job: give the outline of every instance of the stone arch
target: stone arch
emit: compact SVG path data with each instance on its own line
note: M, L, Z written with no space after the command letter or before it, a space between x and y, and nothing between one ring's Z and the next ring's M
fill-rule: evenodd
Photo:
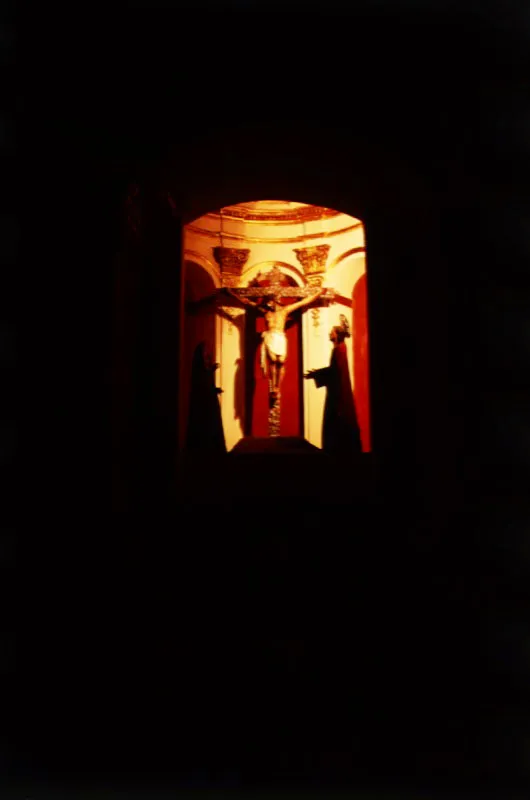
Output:
M417 213L417 196L425 193L426 187L410 162L387 146L383 148L372 139L350 130L324 125L301 127L299 123L282 120L277 129L241 123L230 132L230 136L221 137L205 129L188 144L187 149L174 147L160 174L172 194L177 212L186 224L215 209L264 198L295 198L300 202L333 208L363 221L367 229L375 216L395 214L395 209Z
M380 153L371 153L375 146L362 142L363 164L360 169L358 155L361 147L349 138L343 142L338 140L337 131L319 129L318 136L297 126L283 126L279 133L282 153L278 154L277 137L269 130L248 125L235 130L229 142L225 142L207 132L183 153L175 149L172 161L164 171L167 178L185 173L190 178L175 187L175 202L180 209L185 223L193 221L213 209L266 197L277 198L295 197L301 202L338 209L356 218L365 219L367 207L366 201L374 166L385 182L391 181L396 171L384 170ZM326 161L341 162L341 179L337 182L337 174L326 166ZM185 184L191 189L193 196L184 191ZM384 186L385 194L392 196L390 192Z
M190 249L186 249L183 254L184 258L184 262L192 262L196 264L206 271L212 279L217 289L221 286L221 279L219 270L213 262L199 252Z
M359 247L353 248L335 257L330 263L328 267L328 271L332 270L339 264L343 261L353 256L356 256L362 253L366 255L366 248L364 245Z
M400 259L409 242L408 227L401 223L410 216L416 223L428 213L430 193L413 164L387 146L382 150L376 142L351 131L333 129L325 125L314 130L300 130L300 124L285 127L283 119L276 132L270 127L260 129L246 124L231 131L230 136L217 136L205 129L186 143L186 148L168 146L167 156L157 164L153 178L172 198L172 211L176 224L183 226L216 209L262 198L295 198L300 202L336 209L363 222L369 259L370 283L381 285L381 275L385 273L385 281L397 286ZM371 361L379 363L386 360L390 367L374 374L379 387L372 392L372 406L375 399L391 392L398 394L393 376L400 354L393 338L378 337L370 349ZM370 297L370 320L375 327L395 328L398 323L396 310L379 292ZM373 443L384 439L394 424L386 404L380 403L374 412Z
M366 252L364 248L354 248L335 258L328 268L326 275L326 283L328 280L335 286L333 275L343 286L338 289L339 293L346 296L351 297L353 286L359 277L369 269L366 258ZM343 283L346 278L346 284Z

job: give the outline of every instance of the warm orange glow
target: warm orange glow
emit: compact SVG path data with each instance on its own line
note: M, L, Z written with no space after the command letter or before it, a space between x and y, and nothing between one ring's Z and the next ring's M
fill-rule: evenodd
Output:
M370 427L368 328L366 293L366 261L364 227L360 220L329 208L282 200L254 200L212 211L185 227L185 283L187 298L197 300L211 296L224 285L243 288L267 275L276 266L289 283L301 291L320 286L335 290L339 300L327 307L313 308L300 314L298 336L289 335L290 357L286 362L286 370L290 368L289 390L282 402L292 404L290 435L298 424L299 434L318 447L322 446L322 425L325 391L317 389L313 382L301 379L305 371L328 366L332 348L328 333L343 313L347 317L352 335L346 340L348 363L364 452L371 450ZM227 448L232 449L244 435L250 435L253 430L264 431L264 422L255 416L268 413L262 399L254 406L248 391L256 392L257 382L252 383L248 356L249 332L246 328L247 312L233 304L219 309L205 303L202 316L186 320L182 359L184 392L187 385L191 353L200 336L206 339L219 366L216 383L224 390L220 398ZM259 341L259 332L254 334L254 341ZM249 425L249 415L255 417Z

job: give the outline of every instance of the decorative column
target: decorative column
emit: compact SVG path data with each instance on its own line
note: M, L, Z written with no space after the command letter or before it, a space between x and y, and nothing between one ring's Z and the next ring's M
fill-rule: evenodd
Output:
M250 255L250 249L236 248L218 247L213 248L213 254L215 259L221 270L222 285L228 287L237 287L239 283L243 269Z
M294 249L294 252L303 269L307 283L314 291L322 288L330 246L325 244ZM320 447L321 439L321 422L324 400L323 392L318 392L313 381L304 381L304 435L310 442L313 438ZM319 351L323 343L319 333L321 317L319 308L312 308L311 313L313 325L308 318L304 324L303 371L310 368L320 366L320 361L313 363L314 351ZM315 431L314 417L318 417Z
M239 286L244 267L248 260L250 253L250 249L238 248L231 248L218 246L213 248L213 256L221 271L221 283L222 287L235 288ZM232 309L226 306L221 306L223 313L233 321L235 317ZM230 323L228 330L229 334L233 332L233 327Z
M297 258L303 269L308 285L315 291L322 287L322 285L326 270L326 266L330 245L323 244L309 247L294 249ZM318 328L320 320L319 307L311 309L314 327Z

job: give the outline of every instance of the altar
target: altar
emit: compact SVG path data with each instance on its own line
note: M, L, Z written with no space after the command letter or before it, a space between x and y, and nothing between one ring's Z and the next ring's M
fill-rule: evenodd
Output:
M326 392L303 378L308 371L328 366L331 351L330 330L343 315L352 332L347 344L349 370L361 431L363 451L370 451L365 243L363 222L333 210L284 201L262 201L231 206L205 215L186 226L184 246L186 310L181 365L181 387L189 394L192 354L201 341L206 341L213 360L220 366L215 374L227 451L250 439L283 438L301 439L317 449L322 448L322 424ZM183 432L189 410L184 399L181 426ZM279 341L267 339L267 333L274 331Z

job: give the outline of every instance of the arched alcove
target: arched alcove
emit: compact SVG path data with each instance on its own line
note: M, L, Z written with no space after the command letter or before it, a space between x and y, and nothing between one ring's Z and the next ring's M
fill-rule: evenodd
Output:
M288 121L274 137L271 130L247 124L238 125L233 137L213 138L204 128L183 148L168 148L168 156L137 177L144 197L139 206L151 210L146 230L157 239L160 231L175 242L161 281L169 289L163 318L175 341L164 340L165 354L159 368L166 376L182 363L181 350L185 332L178 329L185 316L179 309L185 303L183 285L179 294L174 292L182 277L174 245L222 281L213 250L221 245L212 214L241 205L248 207L256 197L297 197L297 204L339 210L356 221L363 233L362 251L369 247L369 273L366 275L366 333L369 340L370 368L364 382L369 384L364 406L369 415L361 411L364 451L375 449L378 462L396 458L400 464L402 451L419 460L410 426L398 421L395 408L412 408L411 395L421 387L401 380L401 362L403 358L403 320L414 326L419 310L429 303L430 288L425 272L420 282L426 291L417 291L414 296L401 290L401 266L421 250L416 232L421 228L424 236L429 227L429 195L419 175L387 146L383 152L376 143L320 126L318 132L291 126ZM245 435L244 404L234 400L242 394L237 388L246 378L241 370L241 314L232 308L231 319L221 319L219 342L232 342L231 367L238 375L217 375L217 384L223 388L221 403L225 422L233 433L226 437L229 448ZM318 333L321 354L303 369L321 368L329 358L328 335L339 314L323 307L319 313L319 329L312 328L313 312L303 315L303 352L308 352L306 337ZM320 444L325 390L317 390L304 381L304 438L319 448ZM199 220L209 220L206 253L186 244L188 228ZM331 273L341 269L341 261L356 255L360 242L346 243L329 255L329 285L333 285ZM176 379L173 407L180 407L177 414L179 435L172 447L183 450L183 381ZM293 241L288 254L256 255L256 260L281 262L300 271L300 265L293 259ZM354 383L359 372L355 365L353 341L348 366ZM242 248L241 234L224 244L234 248ZM166 377L168 409L171 404L172 380ZM168 213L173 221L154 224L155 215L167 218ZM419 443L428 457L425 437ZM432 314L428 316L430 327L437 324ZM354 287L347 298L351 308ZM231 363L225 351L222 364ZM429 352L429 364L435 363Z
M346 317L350 335L345 341L351 390L356 395L355 378L363 372L355 368L356 336L367 338L367 313L362 318L365 328L355 327L352 300L355 283L366 270L364 225L360 220L328 207L284 200L264 200L239 203L208 212L184 226L184 300L186 306L200 298L190 296L188 263L202 263L204 274L210 274L210 284L202 283L202 299L210 297L201 310L211 320L217 318L215 353L219 363L218 386L223 389L220 401L228 451L246 437L263 438L268 436L299 437L318 448L323 447L322 430L326 391L302 377L308 370L327 368L332 350L329 331ZM271 434L270 388L263 359L266 324L264 315L232 300L225 292L267 286L274 271L285 287L293 286L293 296L280 301L285 305L308 301L320 290L334 293L335 301L331 304L321 304L293 311L284 329L287 355L282 371L282 399L278 413L277 433ZM364 451L370 451L370 422L368 392L362 401L364 433L362 437ZM185 322L183 349L188 359L190 332ZM182 413L186 415L187 403L181 402ZM188 391L188 385L184 379L181 391Z
M175 216L183 228L217 209L233 206L257 197L296 197L300 203L337 209L362 222L369 263L367 279L367 328L370 335L370 416L370 436L363 435L363 441L378 450L383 460L399 450L407 443L398 442L400 427L393 409L410 404L399 378L402 350L400 317L414 318L420 306L409 296L399 309L394 301L400 294L400 267L406 253L420 251L413 232L421 228L429 229L429 192L422 177L404 157L394 151L389 140L382 149L375 139L363 136L362 129L346 130L321 120L318 125L301 125L288 117L268 126L258 125L251 119L240 121L229 136L218 138L205 126L196 129L186 148L174 147L161 167L160 182L171 194ZM312 399L318 418L322 416L324 398L323 390ZM320 424L305 432L305 436L318 443ZM320 317L329 330L328 315L324 309ZM310 367L323 366L324 357ZM354 248L355 244L330 258Z
M526 256L513 250L516 234L505 221L521 204L525 172L502 149L500 98L509 82L488 73L492 51L508 62L465 14L456 55L442 75L420 90L412 76L451 51L456 18L439 24L386 13L377 5L367 31L363 15L288 15L198 15L195 28L184 19L146 31L146 14L123 16L114 32L103 24L106 56L90 33L85 46L71 36L64 60L79 89L56 105L53 154L44 159L46 199L33 214L26 210L33 241L54 258L27 283L28 318L39 320L32 342L39 370L28 372L39 392L34 418L38 454L36 506L52 513L51 537L35 533L37 570L57 591L79 615L69 637L52 633L45 672L29 689L42 721L19 756L47 775L46 752L63 776L65 762L85 751L86 775L99 773L103 750L110 775L128 763L132 782L155 773L163 759L173 785L196 768L213 777L232 764L250 786L273 772L282 786L303 774L306 787L329 775L334 786L381 784L391 771L404 777L401 788L442 782L456 764L450 786L462 785L476 770L504 785L499 766L525 761L524 725L513 735L511 700L495 676L485 704L483 686L491 684L488 637L499 581L489 590L483 578L496 533L475 542L485 464L496 460L494 430L521 386L492 386L486 363L506 378L517 359L517 343L499 318L510 279L515 299ZM298 471L281 459L279 475L265 464L259 478L226 481L224 469L199 464L195 508L188 504L176 458L175 408L183 390L175 376L180 364L181 234L187 224L218 208L266 197L283 197L344 212L364 222L369 271L350 288L357 319L366 291L376 491L362 503L363 470ZM107 518L108 307L114 275L114 420L113 472L120 473L122 506L134 513ZM138 180L143 238L115 263L119 222L112 194L117 183ZM276 674L249 641L257 637L302 639L301 665ZM321 309L318 330L309 311L303 315L309 334L323 333L315 368L326 363L331 309ZM189 52L177 42L182 25L198 33L202 69L190 69ZM300 73L308 66L309 44L326 71L320 88ZM80 544L85 555L66 570L55 555ZM89 61L96 52L102 79L90 68L91 92L82 91ZM509 511L518 506L511 470L506 470ZM223 630L221 669L207 672ZM501 604L509 613L514 587L509 575ZM65 735L52 737L43 722L52 715ZM348 769L327 771L326 763L351 757ZM71 532L80 508L89 514L78 535ZM115 711L99 737L90 734L110 709ZM272 42L285 44L278 58L262 57ZM237 342L238 325L226 322L226 341ZM170 736L162 729L157 708L172 722ZM508 98L509 123L524 131ZM133 41L141 42L141 58L129 58ZM47 602L37 617L58 618ZM76 708L74 686L89 690ZM454 529L459 515L468 519L467 532ZM375 78L374 53L387 62ZM168 637L180 608L179 635ZM68 681L59 665L68 662L73 671ZM351 368L358 392L357 352ZM267 689L253 705L254 687ZM500 493L488 495L486 514ZM396 524L383 524L390 508ZM136 15L138 31L126 31ZM135 647L144 632L147 646ZM322 402L323 388L310 401Z

